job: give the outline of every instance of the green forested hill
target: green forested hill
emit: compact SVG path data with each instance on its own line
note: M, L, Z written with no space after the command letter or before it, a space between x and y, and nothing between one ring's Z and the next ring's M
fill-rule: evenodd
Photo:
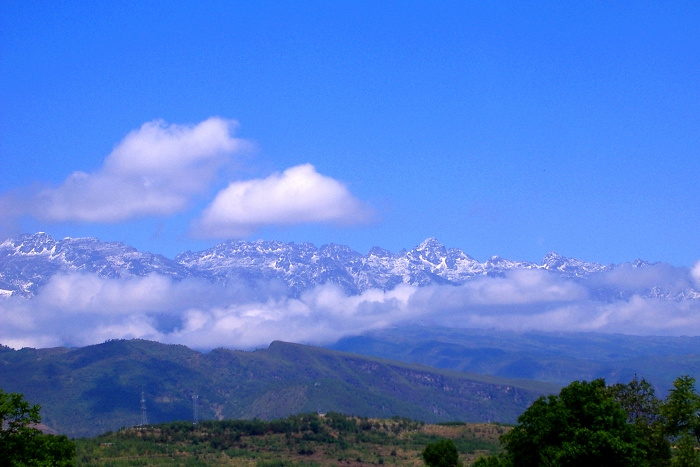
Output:
M297 413L334 411L363 416L378 417L402 416L429 422L454 420L512 422L540 394L557 392L558 387L547 384L481 376L393 362L309 346L275 342L267 349L250 352L217 349L205 354L177 345L168 345L142 340L120 340L76 349L24 349L17 351L5 347L0 350L0 387L6 391L23 393L27 399L42 406L42 419L46 425L60 433L72 436L88 436L141 423L141 391L145 394L148 423L191 419L193 415L192 395L198 395L199 419L252 418L272 419Z

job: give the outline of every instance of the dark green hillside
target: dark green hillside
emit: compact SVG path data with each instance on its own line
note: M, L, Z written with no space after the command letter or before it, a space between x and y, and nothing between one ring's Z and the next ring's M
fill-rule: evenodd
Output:
M334 411L370 417L402 416L429 422L453 420L513 422L538 395L555 392L559 389L553 385L466 374L387 361L308 346L275 342L267 349L249 352L220 349L204 354L184 347L139 340L119 340L77 349L13 350L5 348L0 353L0 386L6 391L19 392L42 406L43 423L60 433L76 436L88 436L141 423L140 399L142 389L145 395L149 424L176 420L191 420L193 413L192 395L198 395L199 419L252 418L273 419L296 413Z

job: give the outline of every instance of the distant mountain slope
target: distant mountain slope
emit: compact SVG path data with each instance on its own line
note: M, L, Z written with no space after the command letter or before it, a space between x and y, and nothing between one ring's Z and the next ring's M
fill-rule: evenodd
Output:
M493 257L481 263L455 247L448 249L431 237L411 250L393 254L376 246L365 256L345 246L330 244L318 248L308 243L297 244L272 241L229 241L203 251L181 253L173 261L157 254L139 252L133 248L118 242L107 243L91 238L55 240L44 232L7 240L0 244L0 294L32 297L55 273L88 272L111 278L145 275L155 273L178 279L195 276L226 283L235 281L254 284L261 280L276 280L287 285L290 295L296 296L317 285L329 283L339 285L348 294L356 294L371 288L388 290L401 283L422 286L436 284L461 284L478 277L499 276L516 269L540 269L568 278L586 278L623 267L637 269L651 266L642 261L620 265L602 265L563 257L554 253L548 254L540 264ZM660 297L676 300L700 299L700 291L685 283L680 288L648 283L640 289L595 284L591 287L599 300L618 299L634 295ZM683 269L666 265L668 271Z
M700 379L700 337L633 336L616 334L574 333L523 333L413 326L372 332L362 336L345 338L328 347L337 350L448 369L513 378L524 378L566 385L574 380L590 380L603 377L608 383L629 382L635 374L646 379L660 391L660 396L664 398L676 377L687 374Z
M42 420L49 427L70 436L87 436L141 423L140 396L144 390L149 423L192 419L192 395L198 395L199 418L272 418L300 412L335 411L356 415L390 417L396 415L432 422L448 420L512 422L540 394L557 392L557 385L480 376L399 363L308 346L275 342L267 349L250 352L217 349L207 353L200 353L179 345L168 345L142 340L119 340L81 348L29 349L15 350L0 347L0 387L6 391L23 393L30 402L42 404Z

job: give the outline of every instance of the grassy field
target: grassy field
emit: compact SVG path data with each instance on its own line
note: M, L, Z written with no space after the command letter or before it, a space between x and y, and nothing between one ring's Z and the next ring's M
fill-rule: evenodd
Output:
M78 450L77 465L118 466L146 466L169 465L195 466L216 465L247 466L333 466L386 465L419 466L424 465L420 455L426 444L444 438L453 439L460 453L460 460L468 466L481 455L498 452L498 437L509 429L505 426L494 424L427 424L397 417L390 419L370 419L330 413L325 415L309 414L297 415L273 421L245 420L208 421L196 424L181 422L125 429L96 437L77 440Z

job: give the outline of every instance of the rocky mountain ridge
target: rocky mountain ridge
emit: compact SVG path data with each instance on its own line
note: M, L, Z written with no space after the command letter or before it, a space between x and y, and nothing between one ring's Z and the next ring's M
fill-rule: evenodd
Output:
M651 265L642 261L620 265L602 265L549 253L540 264L506 259L495 256L482 263L456 248L447 248L432 237L410 250L393 253L375 246L365 256L343 245L329 244L317 247L309 243L287 243L276 241L228 241L202 251L181 253L172 260L160 255L139 251L120 242L102 242L94 238L65 238L59 241L44 232L6 240L0 244L0 295L19 295L30 299L54 274L77 272L93 273L106 278L141 276L156 273L180 280L191 276L224 283L239 281L254 284L258 281L276 280L288 287L290 295L296 296L318 285L330 283L338 285L348 294L357 294L372 288L388 290L400 284L423 286L434 284L463 284L476 278L487 276L502 276L509 271L520 269L547 271L567 278L580 279L622 267L643 268ZM694 289L670 291L648 289L643 294L676 299L700 299L700 292ZM602 292L620 298L617 290Z

